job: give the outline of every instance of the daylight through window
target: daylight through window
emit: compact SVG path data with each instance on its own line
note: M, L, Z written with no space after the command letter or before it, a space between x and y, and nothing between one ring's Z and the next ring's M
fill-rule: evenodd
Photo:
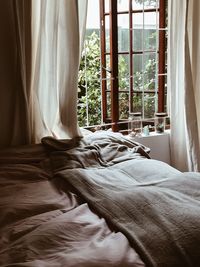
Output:
M88 126L111 123L114 131L120 130L123 126L122 122L127 121L129 112L135 112L140 111L144 120L151 120L154 116L155 112L161 112L166 111L167 75L167 64L166 59L167 29L166 24L167 0L88 0L88 6L87 25L85 43L80 66L79 77L79 87L78 116L80 126Z

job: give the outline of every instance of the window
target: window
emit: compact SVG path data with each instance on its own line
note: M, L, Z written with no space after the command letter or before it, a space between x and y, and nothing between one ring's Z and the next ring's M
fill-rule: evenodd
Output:
M99 28L97 27L92 29L88 27L86 33L85 48L81 63L79 85L80 90L79 95L79 118L81 118L81 126L87 126L105 123L112 123L112 129L115 131L119 130L119 122L127 121L129 112L134 112L138 111L142 112L143 119L149 119L153 118L155 112L162 112L166 111L166 59L166 20L167 0L161 0L89 0L89 6L96 4L96 8L93 7L93 12L98 9L99 15L96 14L95 18L99 17ZM90 20L92 15L88 13Z

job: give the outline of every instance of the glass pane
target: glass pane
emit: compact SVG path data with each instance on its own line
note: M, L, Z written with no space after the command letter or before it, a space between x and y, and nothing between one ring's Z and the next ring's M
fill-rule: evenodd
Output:
M107 118L111 118L111 99L110 92L107 92Z
M106 89L107 91L111 91L111 79L107 79L106 82Z
M165 73L167 73L167 64L168 54L169 53L165 52Z
M105 9L105 13L108 13L109 11L109 0L104 0ZM91 1L92 1L93 0L91 0Z
M158 26L159 19L158 12L145 12L144 15L144 25L145 29L153 29L155 30Z
M133 72L134 74L138 72L142 73L143 71L143 55L141 54L134 54L133 57Z
M106 77L107 79L110 78L111 75L110 70L110 55L106 55Z
M78 103L78 119L79 125L80 127L87 126L87 115L86 106L79 98Z
M165 75L165 92L164 105L164 112L168 113L167 112L167 109L168 111L167 106L167 75Z
M129 15L127 14L121 14L123 15L118 15L118 50L119 52L124 51L129 51Z
M127 55L119 55L118 58L118 63L119 77L118 75L119 83L119 90L128 90L129 88L129 56Z
M86 57L85 61L81 62L84 64L85 63L86 72L85 75L86 75L85 78L89 81L100 79L100 54L99 39L96 38L96 35L91 35L87 42L85 43L86 47Z
M120 77L119 78L119 90L125 90L129 91L129 76L124 77L122 76Z
M165 90L164 88L166 94L167 92L167 74L165 74Z
M143 13L137 13L132 16L133 30L132 32L133 36L133 51L142 50L143 50Z
M133 10L140 10L147 9L158 8L159 4L159 0L132 0L132 6Z
M145 9L150 8L157 8L159 4L159 0L146 0L142 1L144 2L144 7Z
M143 1L136 0L132 0L132 9L135 10L140 10L141 9L142 11L143 7Z
M133 96L133 112L142 112L142 93L134 93Z
M99 9L99 0L88 0L87 18L86 25L86 29L99 29L100 27Z
M133 89L136 90L143 90L143 55L141 55L135 54L137 55L133 55Z
M166 0L165 3L165 17L166 15L165 23L165 27L168 28L168 0Z
M119 118L122 119L128 119L129 109L129 94L127 93L120 93L119 96Z
M155 90L156 92L157 88L157 84L158 84L155 76L150 75L152 74L146 74L148 75L144 75L144 90Z
M118 0L117 2L117 6L118 12L121 11L128 11L129 9L129 0Z
M144 50L156 50L154 51L158 50L157 43L158 43L157 40L157 31L153 29L144 29Z
M151 94L150 92L149 94L145 94L144 97L144 118L153 118L155 113L155 108L156 98L154 93Z
M105 28L106 42L106 52L110 52L110 20L109 22L110 16L108 15L106 16L105 17Z
M95 86L90 87L87 94L88 104L88 115L89 125L96 125L101 124L101 90L99 89L94 85Z
M156 53L145 53L143 57L144 63L144 76L145 74L147 78L148 76L148 79L155 79L155 76L157 72L157 66L158 68Z

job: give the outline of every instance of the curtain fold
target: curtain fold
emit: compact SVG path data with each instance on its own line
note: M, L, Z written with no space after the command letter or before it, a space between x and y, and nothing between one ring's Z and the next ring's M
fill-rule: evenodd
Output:
M32 90L34 93L34 112L35 116L34 125L34 131L35 141L38 142L43 136L50 135L59 138L71 138L76 136L80 136L80 132L77 120L77 95L78 73L80 57L80 53L83 40L87 7L87 0L78 1L70 0L37 0L32 1L33 11L32 27L33 37L33 60L34 64L32 78Z
M77 97L78 71L82 44L84 37L84 31L86 22L87 0L2 0L0 3L0 30L1 34L0 51L0 123L1 130L0 135L0 148L16 145L35 143L40 142L41 138L48 135L60 138L70 138L81 135L77 121Z
M200 30L199 26L200 5L198 1L188 0L169 0L169 30L168 53L168 96L171 121L171 136L170 141L172 165L182 171L200 171L200 85L199 81L200 63L198 59L200 51Z

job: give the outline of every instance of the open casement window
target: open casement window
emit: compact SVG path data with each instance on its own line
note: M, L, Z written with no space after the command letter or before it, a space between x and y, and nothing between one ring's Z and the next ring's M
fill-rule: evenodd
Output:
M166 59L166 20L167 0L99 0L100 14L100 29L101 51L101 79L102 101L102 119L104 123L112 123L112 131L119 131L119 122L128 119L129 112L141 112L143 119L148 119L153 118L155 112L166 112Z

